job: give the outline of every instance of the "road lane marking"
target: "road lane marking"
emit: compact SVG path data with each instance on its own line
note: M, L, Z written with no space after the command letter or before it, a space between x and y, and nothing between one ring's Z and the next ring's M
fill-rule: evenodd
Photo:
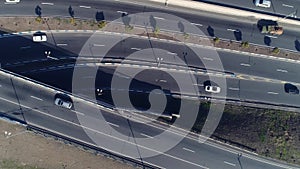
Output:
M92 7L90 6L79 6L80 8L84 8L89 9Z
M169 52L166 53L172 55L177 55L177 53Z
M236 164L225 161L224 162L224 163L232 166L236 166Z
M127 15L128 13L124 11L117 11L117 13L119 13Z
M228 89L233 90L237 90L235 91L241 90L239 88L235 88L229 87Z
M43 5L54 5L54 3L40 3Z
M134 48L134 47L130 49L134 50L138 50L139 51L143 49L139 48Z
M86 115L82 113L74 110L70 110L73 112L80 115L84 116Z
M270 91L269 93L268 91L268 94L272 94L275 95L280 94L275 92Z
M192 150L184 147L182 149L186 151L188 151L193 153L196 152Z
M16 105L20 105L26 108L40 113L46 116L51 117L58 120L71 124L78 127L82 127L83 128L91 131L117 140L125 142L132 145L136 145L136 144L126 140L121 139L117 137L113 136L109 134L104 133L100 131L87 127L80 124L75 123L58 117L44 112L40 110L31 108L31 107L20 104L10 100L6 99L2 97L0 97L0 99ZM151 151L161 154L162 154L168 157L184 162L195 166L200 167L204 169L209 169L208 167L192 162L178 157L176 156L171 155L164 152L163 152L141 145L138 144L137 146L145 149Z
M266 37L275 38L273 39L279 38L277 36L265 35Z
M59 44L56 45L58 46L67 46L69 44L63 43Z
M277 69L276 71L286 73L289 71L282 69Z
M93 46L102 47L106 45L98 44L93 44Z
M117 127L119 128L119 125L109 122L106 123L112 126Z
M204 60L213 61L214 59L206 57L203 57Z
M228 28L227 31L230 31L235 32L236 30L237 29L232 29Z
M54 57L48 56L46 57L54 60L59 60L59 59Z
M196 23L191 23L192 25L199 26L204 26L202 24Z
M294 8L294 6L286 4L282 4L282 6L292 8Z
M30 46L23 46L25 47L20 47L20 49L28 49L32 47Z
M148 138L154 138L150 136L143 133L140 133L140 135Z
M165 20L165 18L159 17L153 17L156 19L161 20Z
M249 67L252 65L246 63L242 63L239 65Z
M43 101L43 99L33 96L29 96L32 98L40 101Z
M202 84L194 84L194 85L202 87L205 85Z

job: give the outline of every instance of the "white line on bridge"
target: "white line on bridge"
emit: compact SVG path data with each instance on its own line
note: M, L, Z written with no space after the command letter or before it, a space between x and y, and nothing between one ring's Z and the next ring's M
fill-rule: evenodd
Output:
M117 13L119 13L124 14L122 13L127 14L129 14L127 12L123 11L117 11Z
M106 45L98 44L93 44L93 46L102 47Z
M224 162L224 163L232 166L236 166L236 164L225 161Z
M191 23L192 25L199 26L204 26L202 24L196 23Z
M289 71L282 69L277 69L276 71L286 73Z
M67 46L69 44L63 43L59 44L56 45L58 46Z
M166 53L172 55L177 55L177 53L169 52Z
M108 122L106 123L115 127L119 127L119 125L112 123Z
M236 30L237 29L232 29L228 28L227 31L230 31L235 32Z
M54 57L48 56L46 57L54 60L59 60L59 59Z
M148 138L154 138L150 136L143 133L140 133L140 135Z
M30 96L30 97L40 101L43 101L43 99L33 96Z
M84 116L86 115L82 113L74 110L70 110L73 112L80 115Z
M20 49L28 49L32 47L30 46L23 46L25 47L20 47Z
M134 50L138 50L139 51L143 49L139 48L134 48L134 47L130 49Z
M54 5L54 3L40 3L43 5Z
M89 9L92 7L90 6L79 6L80 8L84 8Z
M266 35L267 37L274 38L275 39L279 37L276 36Z
M294 8L294 6L286 4L282 4L282 6L292 8Z
M156 19L161 20L165 20L165 18L159 17L153 17Z
M237 90L235 91L239 90L239 88L235 88L229 87L228 89L233 90Z
M206 57L203 57L204 61L205 60L213 61L214 59Z
M268 92L268 94L272 94L277 95L279 93L273 92Z
M247 67L252 66L250 64L244 63L239 64L242 66L246 66Z
M183 150L188 151L193 153L196 152L192 150L187 148L183 147Z

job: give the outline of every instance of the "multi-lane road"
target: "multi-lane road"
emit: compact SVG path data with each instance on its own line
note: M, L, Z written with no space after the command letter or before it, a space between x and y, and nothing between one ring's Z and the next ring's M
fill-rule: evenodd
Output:
M117 90L126 92L132 90L138 92L154 88L162 85L165 91L179 92L174 80L162 72L173 72L183 86L193 86L192 90L180 91L192 95L193 90L204 96L212 96L204 91L203 84L208 79L223 80L227 85L219 84L222 88L221 96L233 99L265 102L275 104L285 104L299 107L299 100L297 96L285 93L283 86L285 82L299 83L298 64L272 59L250 56L221 50L216 52L202 47L187 46L173 42L169 43L143 38L121 36L116 34L97 34L101 40L95 45L88 42L91 33L53 33L49 37L48 43L32 43L31 36L25 35L20 36L16 35L1 37L0 44L4 50L1 56L1 67L10 70L68 91L74 91L74 84L72 84L75 61L80 59L80 64L76 69L86 73L93 69L98 72L95 83L93 75L81 74L75 78L77 82L94 82L91 88L76 88L76 94L80 95L85 92L89 99L94 97L96 88L109 88L111 80L114 73L116 82L128 83L134 78L131 88L123 88L122 83L117 83ZM161 168L288 168L290 167L260 158L250 153L242 152L242 156L237 155L242 151L221 146L210 141L199 143L197 137L190 136L183 138L188 133L178 129L168 128L164 125L159 125L151 123L142 124L143 118L138 122L131 117L123 118L123 113L101 107L78 98L72 97L76 109L68 110L54 106L54 98L58 91L21 80L15 77L1 74L1 111L9 115L14 116L30 124L39 126L66 136L86 142L119 154L137 159L146 163L150 163ZM192 11L188 13L174 12L169 9L148 7L137 5L129 5L124 8L124 2L90 1L86 2L78 1L52 1L51 3L42 1L22 1L16 5L0 4L0 15L35 15L34 10L38 4L42 8L42 16L67 16L70 5L75 12L75 17L86 18L95 18L96 11L103 11L106 20L113 20L118 18L125 12L130 14L150 11L167 12L184 18L200 28L206 35L234 39L234 29L243 32L240 40L244 40L263 45L266 37L260 34L254 22L235 20L222 16L217 18L213 15ZM287 27L283 36L277 37L272 37L271 44L277 46L295 50L298 31L291 27ZM159 15L153 17L161 28L179 32L178 21ZM192 124L189 119L195 119L198 112L193 110L192 106L184 112L194 112L194 118L188 113L182 113L179 122ZM101 53L111 38L122 40L110 48L109 53ZM194 77L195 81L187 79L185 68L197 68ZM118 59L123 61L114 65L106 64L98 60L104 58L114 60ZM102 56L98 59L91 55L80 55L83 50ZM169 146L178 138L180 141L164 151L160 145ZM131 71L144 71L134 77L128 77ZM119 73L115 72L116 66L120 68L125 67ZM158 137L165 130L166 136ZM135 24L142 25L137 18ZM88 48L82 48L87 41ZM141 20L145 19L143 15L139 15ZM46 56L50 50L52 55ZM222 65L217 64L219 59ZM152 157L148 154L157 154ZM217 93L214 97L219 98ZM210 31L206 30L210 26Z

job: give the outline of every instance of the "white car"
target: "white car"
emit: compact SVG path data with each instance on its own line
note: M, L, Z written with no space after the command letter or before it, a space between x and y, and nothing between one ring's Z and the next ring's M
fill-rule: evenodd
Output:
M65 101L59 98L56 98L54 104L55 102L55 105L59 106L69 109L73 108L72 107L72 103L68 101Z
M6 3L19 3L21 1L19 0L5 0Z
M46 42L47 41L47 37L46 33L41 32L37 32L33 34L33 42Z
M206 92L215 93L220 93L221 92L221 88L217 86L213 86L207 85L206 87L205 85L205 90Z
M255 0L255 6L269 8L271 7L271 1L267 0Z

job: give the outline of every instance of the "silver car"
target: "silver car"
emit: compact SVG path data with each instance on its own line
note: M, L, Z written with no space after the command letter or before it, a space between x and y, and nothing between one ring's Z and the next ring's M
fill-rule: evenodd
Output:
M271 7L271 1L267 0L255 0L255 6L269 8Z
M72 103L68 101L65 101L59 98L56 98L54 104L55 102L55 105L69 109L73 108L72 107Z

